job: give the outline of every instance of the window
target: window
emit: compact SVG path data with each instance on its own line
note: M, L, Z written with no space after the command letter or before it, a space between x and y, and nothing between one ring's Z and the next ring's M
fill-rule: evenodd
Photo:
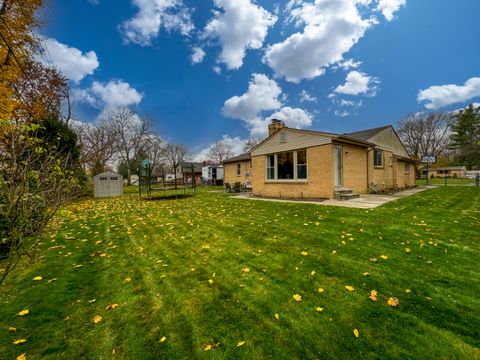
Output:
M377 167L382 167L383 165L383 151L381 150L375 149L374 152L374 166Z
M307 166L306 149L301 149L303 150L299 150L296 152L297 156L297 179L306 179L307 177Z
M277 172L278 170L277 178L286 180L287 179L294 179L294 159L293 152L287 152L285 153L277 154Z
M410 172L410 165L409 163L405 163L404 166L404 170L406 174L409 174Z
M110 180L118 180L118 177L111 177Z
M100 177L100 181L106 181L109 179L106 177Z
M303 180L307 179L307 158L306 149L268 155L266 158L266 180Z
M241 163L237 163L236 171L236 175L239 176L241 175Z
M267 174L267 178L268 180L272 180L275 179L275 155L271 155L267 156L267 169L266 167Z

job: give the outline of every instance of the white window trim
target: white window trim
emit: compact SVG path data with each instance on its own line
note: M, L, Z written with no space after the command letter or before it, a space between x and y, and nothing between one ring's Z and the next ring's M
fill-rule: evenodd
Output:
M265 183L304 183L308 182L309 171L308 170L308 153L306 148L302 149L288 151L278 152L280 153L269 154L265 155L265 167L264 169ZM288 153L293 152L293 163L294 179L278 179L278 154ZM306 169L307 177L305 178L298 179L298 173L297 152L299 150L306 150ZM272 155L274 156L274 179L268 179L268 157Z
M236 164L236 176L241 176L241 164L240 162Z

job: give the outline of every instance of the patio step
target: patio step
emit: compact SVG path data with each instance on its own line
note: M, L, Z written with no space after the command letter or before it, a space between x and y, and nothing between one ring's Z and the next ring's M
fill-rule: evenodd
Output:
M340 200L349 200L351 199L360 197L361 196L357 193L354 193L352 189L344 188L336 188L334 192L334 198Z

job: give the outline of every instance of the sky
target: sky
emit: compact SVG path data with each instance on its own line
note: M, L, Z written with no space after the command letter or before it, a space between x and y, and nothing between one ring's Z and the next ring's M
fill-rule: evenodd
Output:
M449 111L480 101L480 57L478 17L480 0L297 0L48 0L43 13L47 25L40 32L47 50L42 58L63 73L69 81L75 120L93 122L116 106L129 106L141 116L149 116L156 132L165 140L186 145L201 159L213 143L222 139L233 147L235 153L242 153L244 142L250 137L264 138L271 118L279 119L292 127L341 133L396 123L408 114L423 111Z

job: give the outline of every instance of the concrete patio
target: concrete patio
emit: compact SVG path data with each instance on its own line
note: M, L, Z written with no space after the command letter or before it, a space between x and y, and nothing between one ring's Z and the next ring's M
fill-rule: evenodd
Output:
M235 199L239 199L261 201L283 202L322 205L337 206L364 209L372 209L392 201L413 195L429 189L435 188L437 186L422 186L402 191L393 194L387 195L364 194L357 198L349 200L340 200L332 199L321 201L295 200L281 199L252 197L250 193L240 193L231 197Z

